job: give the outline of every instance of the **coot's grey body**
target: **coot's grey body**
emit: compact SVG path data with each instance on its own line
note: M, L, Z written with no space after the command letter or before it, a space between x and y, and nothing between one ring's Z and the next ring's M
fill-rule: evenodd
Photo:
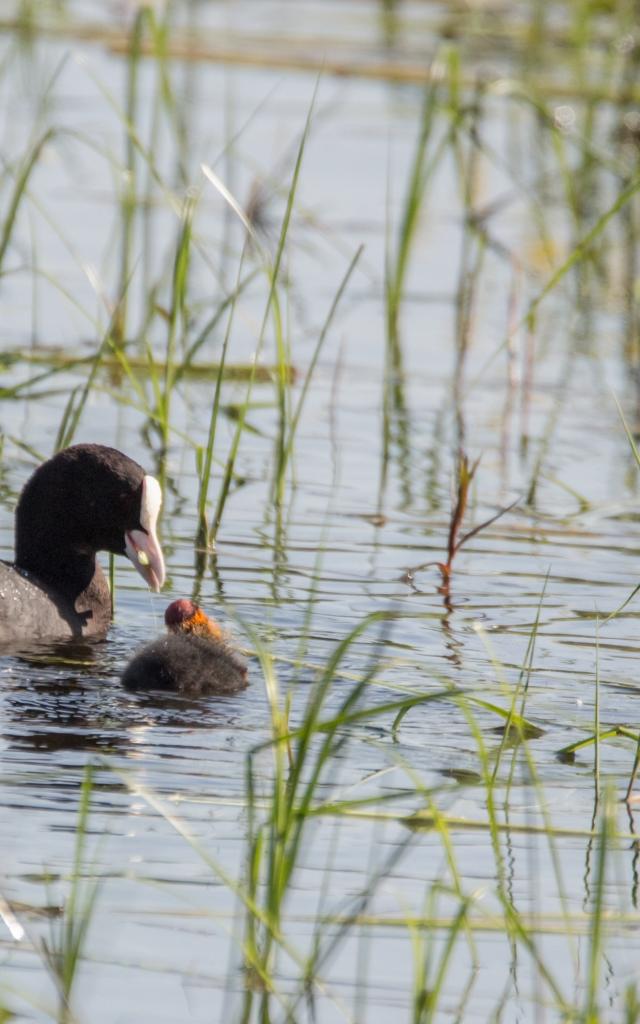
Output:
M6 646L23 640L105 636L109 625L111 606L108 584L95 555L101 550L128 556L150 587L158 590L164 580L164 564L155 529L162 494L155 478L146 475L141 466L117 450L103 446L88 444L68 447L38 468L25 485L17 505L15 521L16 553L15 564L0 563L0 644Z
M0 645L5 647L18 640L94 636L98 637L106 634L111 618L109 589L103 572L98 564L87 588L79 593L74 601L19 567L0 562Z
M122 676L122 684L130 690L168 690L194 696L210 694L225 695L244 689L247 685L247 668L243 659L224 642L195 635L172 633L149 644L138 653L126 667Z

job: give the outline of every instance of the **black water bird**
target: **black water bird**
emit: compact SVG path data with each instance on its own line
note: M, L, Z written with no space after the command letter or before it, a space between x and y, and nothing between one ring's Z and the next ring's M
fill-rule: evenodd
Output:
M162 497L159 482L119 450L95 444L80 444L65 448L38 468L24 486L15 513L15 563L0 562L0 644L5 646L25 640L56 639L67 637L104 637L110 623L111 605L108 584L95 553L105 551L127 556L152 590L160 590L165 574L162 552L155 532Z

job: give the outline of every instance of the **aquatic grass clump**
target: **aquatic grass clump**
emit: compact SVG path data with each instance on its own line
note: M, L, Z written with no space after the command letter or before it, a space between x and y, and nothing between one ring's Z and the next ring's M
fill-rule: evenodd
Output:
M321 1020L322 1000L334 998L343 1012L344 976L331 988L331 968L350 942L357 946L358 967L346 980L355 1019L366 1021L371 944L403 940L414 969L406 990L407 1018L421 1024L448 1016L503 1020L515 1011L582 1021L603 1019L619 999L613 970L603 974L608 938L637 927L636 909L618 913L610 892L618 845L634 850L634 836L617 828L613 804L594 770L600 803L590 828L563 823L557 773L577 780L578 769L553 763L554 752L590 743L606 751L597 719L591 737L572 743L548 733L573 728L565 703L549 728L551 692L537 705L530 689L542 597L523 659L513 656L504 670L487 642L487 658L497 669L488 680L474 654L416 691L430 653L429 602L414 593L408 598L428 610L411 640L404 687L388 684L379 659L391 634L394 611L358 622L316 670L297 667L290 687L278 677L279 651L248 630L262 666L268 711L257 719L271 734L247 754L245 793L231 872L207 851L219 840L215 815L198 843L182 816L190 794L179 790L182 809L158 797L131 773L126 784L144 795L238 901L238 913L224 918L245 983L233 1021ZM194 451L197 470L196 546L203 576L235 488L240 485L257 382L272 384L272 454L265 462L266 489L255 513L275 522L274 561L290 553L280 522L295 484L295 462L306 455L300 429L324 345L358 266L360 250L355 238L326 303L312 312L321 326L301 369L293 289L297 267L296 206L307 126L298 149L277 241L256 243L252 212L234 204L244 231L221 288L202 235L201 181L189 166L189 99L167 56L184 48L173 4L162 19L141 8L131 30L108 34L103 40L127 55L124 105L115 109L125 152L113 162L119 217L112 301L106 303L109 323L96 329L95 354L76 368L86 376L64 396L56 447L76 437L91 395L100 388L119 409L132 408L163 463L168 452ZM462 375L485 282L493 282L495 254L523 278L529 338L541 327L540 302L578 267L577 296L609 265L604 233L588 235L611 201L594 189L589 208L582 190L610 172L611 154L597 154L597 103L586 110L577 166L568 137L556 135L551 108L536 118L532 99L524 125L538 131L523 149L517 126L509 132L509 179L545 251L547 283L553 282L555 218L569 225L574 262L546 293L522 253L505 251L497 204L477 212L487 167L504 169L491 149L495 113L483 107L484 89L465 47L488 24L517 51L531 93L554 94L542 68L546 36L553 32L553 55L581 46L579 90L590 97L618 91L620 82L607 82L618 51L609 36L602 80L586 75L589 36L597 37L601 20L585 2L557 20L538 2L514 21L507 12L475 11L446 70L418 67L423 101L398 224L389 226L384 287L373 294L383 304L387 360L383 406L385 455L397 437L403 483L429 458L432 494L441 484L439 457L449 421L455 421L455 450L464 440L467 389ZM422 424L432 411L407 383L401 333L410 274L420 268L420 226L436 170L447 158L458 168L451 213L463 232L459 276L451 308L455 377L426 454ZM446 599L463 547L507 509L473 529L464 526L479 465L461 451L454 471L453 494L437 569ZM231 411L224 400L241 304L261 276L260 313L256 359L236 368L244 390ZM63 993L59 1016L71 1011L84 940L78 922L46 944ZM204 426L198 436L184 437L176 391L196 373L206 380ZM369 857L354 863L348 891L341 893L333 853L364 821L371 824ZM561 412L568 405L579 346L574 344L563 367L563 384L531 475L538 480ZM455 754L435 735L427 704L446 701L458 718ZM299 882L313 858L321 876L317 912L298 914ZM419 848L421 859L397 914L375 900L405 882L402 858ZM11 398L51 388L57 366L2 395ZM368 754L381 770L401 772L401 784L368 788ZM545 358L541 346L530 344L523 392L533 393L533 369ZM332 593L318 560L310 587L316 601ZM583 846L585 904L580 908L572 878ZM631 982L620 1009L629 1021L638 1019L637 991ZM155 84L148 110L141 104L142 62ZM505 599L495 614L501 643L510 641ZM489 969L502 991L473 1000ZM161 238L152 234L153 217L170 211L173 219ZM219 415L235 415L230 444L223 448ZM158 140L166 128L171 138L170 161L160 164ZM473 633L468 615L454 624L462 648ZM422 514L409 487L401 491L401 509ZM311 601L300 641L299 666L311 634ZM543 883L554 888L550 913L536 899ZM369 660L355 671L344 671L346 661L356 661L363 640ZM496 106L509 85L503 79L486 89ZM638 731L624 725L616 735L635 743L637 769ZM357 781L343 790L339 773L346 762ZM358 581L372 607L381 606L367 579ZM5 228L13 243L18 222L9 205ZM510 318L511 372L516 365L514 314ZM371 504L366 487L357 493L358 515ZM325 621L314 621L312 637L326 639ZM511 591L520 598L529 563ZM207 264L203 299L197 272ZM547 874L538 867L543 855L553 863ZM271 345L272 365L257 363ZM624 25L618 10L607 24ZM470 832L478 843L469 858ZM281 605L274 585L268 599ZM237 995L237 973L228 982ZM201 60L207 40L193 54Z
M82 385L72 388L62 413L54 447L59 448L73 442L89 397L98 384L99 371L115 365L123 371L133 391L133 397L110 390L117 399L141 411L160 438L159 475L162 480L167 452L176 428L172 420L172 393L193 366L195 357L227 313L228 318L220 362L215 366L215 388L207 440L189 439L196 453L199 482L197 548L211 551L233 480L237 478L236 463L254 383L265 379L264 369L258 363L271 324L276 356L274 368L267 368L267 376L275 383L278 426L275 437L272 501L279 508L283 499L287 469L294 453L294 442L303 407L321 347L358 256L350 264L323 325L297 405L293 408L290 391L293 375L281 307L282 267L296 190L313 108L312 99L298 150L276 250L272 257L262 246L239 206L223 186L219 189L249 230L240 258L236 288L231 295L223 296L204 326L194 336L189 276L195 254L202 255L202 243L193 223L197 200L194 191L188 192L181 205L156 165L152 147L143 142L140 125L139 78L142 38L146 31L156 47L160 73L164 74L162 41L167 33L151 12L145 8L136 15L131 33L125 108L121 109L106 89L100 88L122 124L125 141L125 163L117 169L126 184L120 209L120 256L118 297L90 365L90 371ZM217 458L224 471L210 527L207 513L209 485L214 459L217 418L221 410L221 386L227 364L234 310L238 298L261 270L267 278L268 294L253 361L244 368L247 384L246 401L236 406L236 429L226 460ZM138 193L142 168L146 168L149 182L159 188L180 220L172 261L167 308L161 306L162 281L149 284L145 318L137 335L132 334L129 322L130 292L139 275L138 264L147 262L149 253L144 251L141 258L134 255L141 215ZM160 359L151 339L151 329L161 317L166 323L164 354ZM63 362L20 386L20 393L69 366ZM171 109L171 91L166 85L163 92L165 112ZM149 388L141 383L135 367L145 366ZM244 262L256 256L258 266L243 273ZM205 175L214 180L214 174L205 167ZM149 194L144 221L149 219ZM14 219L8 218L7 238ZM142 244L150 245L143 232ZM79 368L86 357L76 360Z
M56 985L60 1001L59 1024L74 1020L71 1004L72 994L91 923L94 916L100 884L94 879L87 880L86 845L92 788L92 769L89 764L85 770L80 793L74 857L69 894L64 906L60 920L51 922L51 933L48 941L43 939L42 946L45 962Z
M87 845L93 785L93 767L87 763L78 792L78 805L74 838L74 852L66 887L66 897L62 900L53 896L47 881L47 905L43 915L48 921L49 937L38 937L22 924L22 912L14 909L0 896L0 923L8 926L11 939L38 956L53 985L57 1002L57 1008L49 1012L39 995L29 990L23 991L19 985L10 988L12 1003L16 1000L59 1024L72 1024L78 1019L74 1006L74 995L81 966L85 955L89 930L96 915L100 883L95 876L95 860L87 861ZM9 1021L17 1018L18 1012L0 999L0 1021Z
M531 970L539 985L538 998L569 1019L598 1020L608 932L617 925L607 902L607 880L622 837L610 794L604 794L601 814L590 830L555 825L546 808L547 796L537 772L525 729L519 733L520 765L531 770L529 786L543 821L513 819L508 798L502 802L504 779L495 772L501 756L472 709L483 701L450 685L413 695L393 694L380 700L388 685L377 677L379 665L375 650L357 680L337 683L340 665L356 641L374 627L377 650L389 638L390 618L381 614L367 617L336 646L312 685L301 677L284 691L276 673L277 657L253 630L248 630L263 672L272 737L247 752L245 792L246 829L245 859L238 878L231 876L190 833L177 812L128 773L124 778L129 788L146 799L185 840L238 899L244 930L233 927L245 982L229 1019L248 1022L276 1019L307 1020L309 1008L332 998L331 969L343 946L365 928L372 944L393 931L415 953L411 1004L416 1021L434 1021L448 1004L453 990L466 1006L481 962L479 942L484 934L502 936L507 946L503 977L507 986L509 971ZM374 726L377 750L391 735L391 721L406 710L448 700L464 712L480 769L469 793L479 810L475 817L448 814L446 806L456 788L463 794L470 782L453 783L449 776L439 785L426 786L405 755L395 754L395 743L388 743L389 763L402 769L406 785L386 792L358 794L358 783L341 792L339 766L364 725ZM297 881L318 828L337 830L359 821L406 827L406 835L385 847L346 898L332 899L329 878L320 887L316 911L301 918L296 911ZM520 894L515 838L546 843L556 864L556 882L564 916L537 913ZM439 839L435 859L432 842L425 878L416 882L415 897L399 914L376 911L378 892L400 868L403 857L429 836ZM593 867L588 866L589 913L568 909L558 845L582 837L594 852ZM490 899L470 888L458 862L467 845L455 838L473 831L488 838L495 873L484 882ZM571 984L542 941L547 934L564 937L580 985ZM574 943L585 940L589 955L579 963ZM401 810L388 809L398 799ZM308 925L301 940L301 920Z
M393 688L378 679L380 652L390 637L394 613L373 613L361 621L336 647L309 692L301 677L283 695L275 672L274 655L253 630L249 633L261 663L271 715L272 739L248 752L246 767L248 819L247 883L245 953L248 949L250 975L240 1019L269 1019L270 1005L283 999L275 980L280 971L280 955L285 953L286 912L293 898L295 879L309 836L309 825L317 818L348 821L359 818L382 822L396 820L407 826L409 838L397 843L377 871L338 913L321 904L295 1001L287 1005L289 1014L327 988L320 972L336 957L340 945L363 920L384 931L390 922L367 912L381 884L392 873L420 830L431 829L439 832L451 877L450 884L435 880L424 899L435 900L439 891L458 901L458 909L438 922L438 933L445 932L443 955L416 956L415 998L420 1020L431 1020L440 1003L459 937L465 936L475 963L474 932L483 925L475 919L475 897L467 893L458 867L447 815L439 811L438 796L450 792L449 781L427 789L403 757L389 757L405 771L409 786L396 792L360 797L352 791L347 798L332 795L338 785L340 760L346 755L355 728L368 724L393 741L389 752L398 741L398 728L408 712L435 701L449 701L462 709L477 744L488 811L486 826L492 831L497 856L501 835L510 825L500 825L492 793L496 781L489 753L473 712L476 707L501 715L512 738L516 731L520 742L543 733L515 711L514 700L507 711L450 683L429 693L393 694ZM376 644L360 679L336 689L340 665L356 641L377 625ZM411 911L403 924L418 951L434 913L421 922ZM385 803L417 800L424 808L409 814L384 811ZM264 779L264 753L272 753L272 773ZM562 1006L566 1004L551 974L548 981ZM518 919L523 945L530 947L525 928ZM504 908L515 917L515 910L506 899ZM301 711L295 707L301 697L304 703ZM265 907L261 914L254 913L257 906Z
M216 379L207 443L198 457L199 490L197 547L211 549L214 544L234 474L242 435L246 427L246 413L250 407L258 360L265 342L268 323L271 321L276 353L276 360L273 376L275 386L278 423L276 434L271 499L277 510L281 508L285 492L286 475L294 454L294 444L303 409L319 356L340 302L363 249L359 247L347 267L318 336L295 408L290 395L292 379L290 346L284 332L280 293L280 278L303 157L310 129L315 100L314 92L297 152L274 257L266 251L244 210L210 168L203 167L204 174L223 197L244 226L247 236L239 262L236 286L230 301L219 369ZM256 252L260 267L266 276L269 289L244 400L238 407L237 424L227 459L212 524L208 523L206 509L220 403L221 386L237 299L243 287L242 276L245 262L251 252Z

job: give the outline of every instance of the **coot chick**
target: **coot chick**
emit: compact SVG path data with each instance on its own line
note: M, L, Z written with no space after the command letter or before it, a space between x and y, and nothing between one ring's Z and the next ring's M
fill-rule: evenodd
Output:
M211 694L224 695L236 692L247 687L247 667L242 657L233 650L225 640L218 624L207 616L194 602L182 599L174 602L165 610L165 623L169 632L167 636L153 642L142 649L126 667L122 676L122 684L130 690L168 690L191 696Z
M63 450L38 468L23 488L15 513L15 563L0 562L0 645L30 639L105 636L110 622L111 606L108 584L96 557L98 550L127 556L151 589L158 591L164 582L164 561L155 531L162 494L157 480L126 455L112 448L94 444L78 444Z

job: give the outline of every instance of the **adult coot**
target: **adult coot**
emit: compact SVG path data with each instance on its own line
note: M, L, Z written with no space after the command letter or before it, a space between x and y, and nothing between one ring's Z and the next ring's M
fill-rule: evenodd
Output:
M226 695L247 687L247 667L243 659L227 643L218 625L211 619L192 601L183 599L174 602L166 609L165 620L168 630L168 635L153 642L142 649L126 667L122 676L122 685L131 690L151 689L169 690L192 696L211 694Z
M102 550L127 556L152 590L159 590L164 581L164 561L155 531L161 500L161 487L153 476L146 475L141 466L116 449L93 444L78 444L63 450L36 470L24 487L15 514L15 564L0 563L0 644L28 639L105 636L110 622L111 601L106 579L95 555Z

